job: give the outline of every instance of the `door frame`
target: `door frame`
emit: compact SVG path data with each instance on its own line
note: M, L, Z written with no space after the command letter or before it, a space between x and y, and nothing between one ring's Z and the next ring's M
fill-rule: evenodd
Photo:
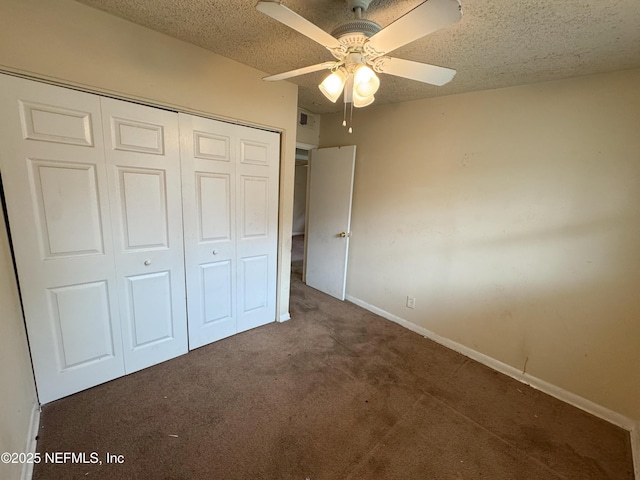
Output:
M311 151L319 148L319 146L300 142L296 142L296 147L307 151L309 155L307 163L307 173L305 197L305 217L304 240L302 281L306 284L306 276L307 254L308 223L309 205L309 196L310 174L309 164L311 157ZM295 177L294 182L295 184Z

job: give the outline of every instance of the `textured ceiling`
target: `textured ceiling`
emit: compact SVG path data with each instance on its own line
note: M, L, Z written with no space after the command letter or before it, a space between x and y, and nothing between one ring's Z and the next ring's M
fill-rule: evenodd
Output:
M457 69L458 73L451 83L438 87L382 74L380 90L376 95L376 104L401 102L442 95L525 84L582 75L640 67L640 0L461 0L464 14L460 22L394 51L391 56ZM330 60L332 56L326 49L256 10L257 0L77 0L83 3L199 46L270 74L274 74ZM328 32L340 23L354 18L343 0L284 0L284 4ZM326 73L317 72L289 80L299 85L299 106L315 113L341 111L341 104L331 104L316 88ZM374 0L363 16L385 26L424 1L422 0Z

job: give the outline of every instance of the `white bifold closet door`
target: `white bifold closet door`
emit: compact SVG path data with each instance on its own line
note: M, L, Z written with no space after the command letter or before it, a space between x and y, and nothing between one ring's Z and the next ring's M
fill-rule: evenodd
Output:
M125 371L122 343L117 281L113 260L114 253L99 96L92 95L4 76L0 86L1 111L0 146L2 150L2 176L33 365L41 404L123 375Z
M112 216L113 244L126 374L188 352L185 288L178 118L177 113L101 97L109 194Z
M277 218L279 151L279 134L188 115L180 114L184 222L188 307L189 345L192 349L275 320L275 299L277 244Z
M0 164L35 376L42 404L183 354L187 350L275 320L279 147L279 134L148 107L0 74Z
M41 403L47 403L187 351L177 115L0 74L0 164L34 370Z

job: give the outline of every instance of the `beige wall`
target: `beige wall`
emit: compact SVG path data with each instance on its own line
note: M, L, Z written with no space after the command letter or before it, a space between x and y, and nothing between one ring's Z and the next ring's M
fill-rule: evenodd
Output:
M434 332L629 417L640 420L640 294L640 69L556 82L445 97L388 106L373 106L354 113L356 129L352 135L344 134L340 114L322 116L321 147L356 143L357 156L347 294ZM405 307L407 294L417 298L415 311Z
M14 276L10 274L13 268L2 210L0 209L0 401L0 452L24 452L27 444L27 439L32 411L37 401L23 320ZM8 464L0 463L0 478L5 479L20 478L21 466L17 464Z
M318 114L314 114L304 109L298 108L298 115L304 113L308 115L308 125L297 125L297 142L308 145L317 146L319 143L321 116Z
M70 0L1 0L0 16L3 20L0 32L0 69L25 74L161 105L253 125L270 127L282 131L282 158L280 188L279 236L282 241L279 246L278 285L278 315L288 314L291 237L296 131L297 86L287 82L263 82L263 73L207 51Z

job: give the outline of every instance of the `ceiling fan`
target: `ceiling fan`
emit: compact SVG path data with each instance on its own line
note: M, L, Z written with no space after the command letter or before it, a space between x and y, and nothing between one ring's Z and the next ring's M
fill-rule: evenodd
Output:
M461 5L458 0L427 0L383 29L380 25L370 20L361 18L362 12L366 11L372 0L346 0L348 6L355 14L355 19L340 25L329 34L277 1L259 1L256 9L315 41L329 50L336 60L305 67L263 78L268 81L277 81L326 69L332 71L318 87L330 101L335 103L344 90L345 118L342 125L346 126L346 106L364 107L372 103L380 84L376 72L389 74L439 86L453 80L456 70L387 56L389 52L456 22L462 17Z

